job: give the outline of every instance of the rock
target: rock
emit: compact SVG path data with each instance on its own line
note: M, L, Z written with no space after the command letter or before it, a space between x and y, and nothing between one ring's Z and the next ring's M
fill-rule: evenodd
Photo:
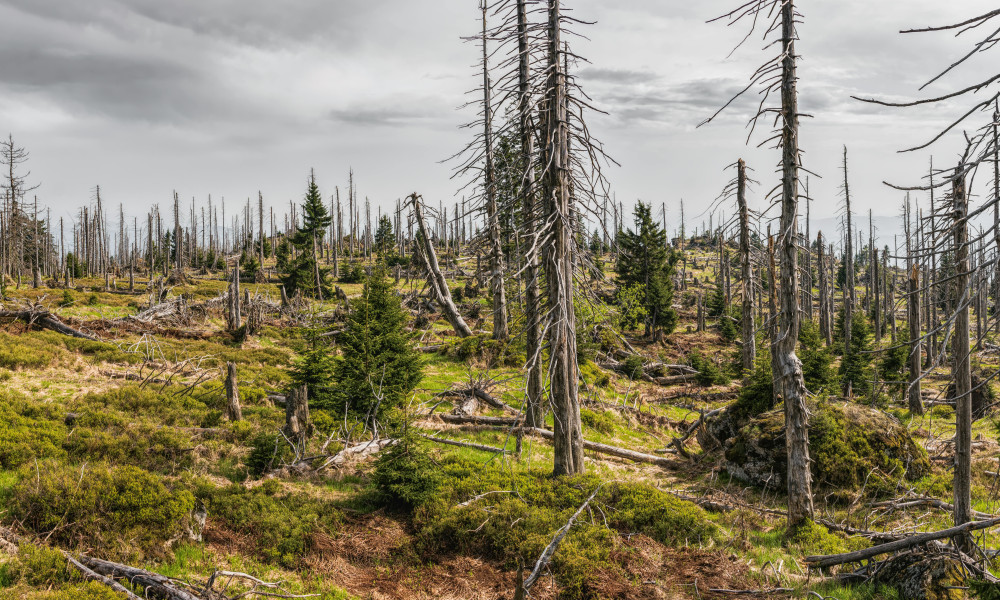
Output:
M918 552L908 552L888 559L875 576L875 581L899 590L900 597L909 600L960 600L965 598L965 581L963 565L956 558L943 554L929 554Z
M824 489L845 492L864 490L866 495L873 496L892 493L901 477L912 481L930 472L930 464L924 449L913 441L905 427L893 417L876 409L852 403L818 402L807 402L810 414L810 453L814 490ZM784 490L787 470L783 406L779 406L752 419L725 445L725 468L734 478L759 487Z

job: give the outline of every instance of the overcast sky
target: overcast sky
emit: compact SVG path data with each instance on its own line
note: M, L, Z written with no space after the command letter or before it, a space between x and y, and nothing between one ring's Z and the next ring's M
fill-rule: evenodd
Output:
M183 198L221 197L241 203L261 189L267 202L279 206L301 199L310 167L314 167L323 193L346 187L348 168L354 167L359 193L386 207L412 191L451 203L458 188L444 159L463 147L470 133L458 127L473 115L456 109L476 85L477 48L459 39L477 31L477 0L89 0L0 0L0 128L31 152L30 168L42 203L67 218L100 184L105 201L139 215L152 203L168 203L175 188ZM617 198L629 206L638 198L666 206L673 229L682 197L692 225L731 176L722 170L741 156L756 170L755 203L775 184L776 151L755 149L763 134L746 146L746 102L703 129L695 126L725 102L765 57L759 36L751 39L730 59L726 55L746 30L705 21L732 7L731 1L627 0L564 0L578 18L597 22L573 48L591 62L576 67L581 83L608 116L594 115L590 126L621 166L606 170ZM898 35L902 28L948 23L995 8L993 1L967 0L955 5L935 0L802 2L800 89L802 111L816 116L801 123L805 166L824 179L811 178L814 218L836 214L841 146L850 148L852 196L859 212L896 216L903 196L881 185L883 179L912 184L926 171L929 152L899 156L897 150L924 141L960 111L960 105L930 109L879 109L850 100L852 93L900 99L916 97L918 86L962 54L974 40L941 34ZM962 87L987 76L990 61L983 57L926 90L931 94ZM956 145L947 143L932 148L939 165L957 161Z

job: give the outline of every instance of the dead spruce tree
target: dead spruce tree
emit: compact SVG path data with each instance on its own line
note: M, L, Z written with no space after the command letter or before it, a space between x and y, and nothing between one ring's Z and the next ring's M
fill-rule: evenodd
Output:
M481 88L477 90L482 96L478 119L465 126L479 130L472 141L458 154L451 158L465 157L457 168L455 176L473 175L473 180L463 188L473 185L472 206L485 213L487 242L490 265L490 284L493 302L493 339L503 341L510 337L505 280L505 261L501 236L500 218L497 199L497 179L495 148L494 113L494 90L491 77L489 40L497 38L496 32L488 28L488 6L486 0L481 0L481 35L467 40L475 40L481 42L481 60L480 65L482 80ZM449 236L446 231L441 237L447 241Z
M943 252L949 237L955 260L955 274L944 281L933 281L928 292L940 295L943 291L932 287L946 285L951 289L946 316L939 325L933 317L927 327L929 337L940 330L952 346L951 362L956 415L953 518L957 526L971 521L971 470L972 388L970 365L970 350L969 307L976 304L976 281L984 264L995 264L999 248L994 245L988 256L978 261L976 272L971 266L970 249L982 241L989 232L979 232L974 238L969 238L969 221L992 208L996 220L998 199L996 194L976 210L970 212L968 183L983 163L994 162L998 159L995 113L1000 93L994 92L974 104L926 142L903 151L910 152L926 149L978 113L985 116L986 124L964 133L965 150L955 170L935 171L932 166L926 186L889 186L903 191L930 190L951 184L951 205L938 212L939 217L948 217L949 228L936 230L933 219L921 252L933 257ZM921 105L937 105L986 90L1000 79L999 73L982 81L947 94L901 103L886 102L872 98L854 98L861 101L892 107L909 107ZM1000 19L1000 8L955 24L907 30L901 33L918 33L954 31L961 35ZM941 79L979 53L993 48L1000 39L1000 29L996 29L975 43L970 51L928 81L921 89ZM970 553L974 545L967 531L956 535L957 547ZM932 368L941 362L944 347L932 349L938 356L928 366ZM931 220L937 211L932 199ZM934 175L942 176L935 184ZM930 305L938 304L933 298ZM994 170L994 178L1000 177Z
M766 114L775 114L779 129L772 138L781 152L781 182L776 200L780 210L779 232L776 251L779 265L777 328L772 343L775 360L774 376L784 404L787 460L788 523L791 529L811 519L813 514L808 433L808 414L805 403L806 391L802 371L802 365L795 352L799 329L799 302L797 228L800 160L796 65L798 58L795 52L796 22L802 18L795 8L794 0L760 0L747 3L715 20L725 19L731 24L748 19L752 21L750 36L758 24L758 19L765 23L764 39L778 44L779 52L755 71L748 85L705 123L709 122L752 87L761 86L763 98L761 107L751 120L751 135L758 120ZM780 107L764 108L771 93L780 94Z

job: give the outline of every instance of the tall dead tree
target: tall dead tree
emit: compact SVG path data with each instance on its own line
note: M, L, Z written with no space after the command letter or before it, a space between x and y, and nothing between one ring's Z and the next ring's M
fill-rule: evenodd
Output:
M844 208L846 219L844 260L845 272L845 285L842 294L844 317L843 333L844 337L844 352L849 353L853 326L853 313L855 305L855 283L853 237L852 217L848 171L847 150L846 144L843 149L843 188ZM845 394L850 386L850 382L845 382Z
M956 170L952 191L954 210L953 234L956 263L956 309L954 322L952 375L955 385L956 415L954 489L954 521L957 526L971 521L971 491L972 391L970 357L969 318L970 291L969 280L968 200L966 194L965 178L962 174L963 166L959 165ZM972 539L965 533L957 540L965 552L972 552Z
M805 404L806 391L802 373L802 365L795 352L799 329L799 300L797 230L800 161L796 66L795 42L797 38L796 22L802 18L795 8L794 0L767 0L743 5L718 19L728 19L730 24L747 19L752 20L751 35L759 19L770 24L764 31L765 40L776 34L780 51L754 72L749 85L707 121L711 121L737 98L757 84L762 88L764 99L760 110L752 120L751 134L757 120L766 114L776 113L780 130L774 136L781 151L780 222L777 249L779 267L777 332L772 344L775 358L775 378L784 403L787 463L788 525L793 528L812 518L813 513L808 434L808 414ZM780 93L780 108L763 108L770 93Z
M921 350L922 346L920 318L919 273L919 266L914 257L912 240L911 209L910 198L907 194L905 205L905 226L908 280L907 295L907 316L909 337L908 374L907 399L910 412L915 415L923 415L924 409L921 394Z
M548 0L547 55L547 80L543 102L543 135L541 188L544 229L540 233L545 241L542 252L547 287L550 399L554 415L554 475L571 475L584 472L583 436L578 393L579 381L575 324L573 273L573 199L571 195L570 134L568 126L567 85L563 61L561 0Z
M532 113L531 68L531 48L526 0L517 0L516 8L518 52L518 92L517 96L518 132L522 165L526 166L518 188L521 202L523 233L528 248L534 243L537 190L535 176L535 126ZM525 252L523 274L525 292L524 296L526 357L526 421L530 426L542 427L543 415L542 398L544 390L541 339L541 299L539 291L539 266L538 253L529 250Z

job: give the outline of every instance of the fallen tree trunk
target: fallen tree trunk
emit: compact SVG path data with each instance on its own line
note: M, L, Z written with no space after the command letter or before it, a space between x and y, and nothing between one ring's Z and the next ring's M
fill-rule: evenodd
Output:
M132 585L144 588L148 596L158 597L168 600L202 600L196 596L175 586L172 579L141 569L118 563L85 556L81 556L78 561L98 574L114 579L125 579Z
M98 338L73 328L60 321L55 315L43 310L34 310L12 311L4 310L0 312L0 319L9 319L20 320L30 325L38 325L44 328L69 336L92 341L100 341Z
M503 448L494 447L470 442L465 442L432 436L425 434L420 434L420 436L428 440L438 443L460 447L474 449L497 454L504 454L509 452Z
M442 414L438 417L445 422L453 424L468 424L485 425L508 426L518 426L523 424L523 419L512 417L494 417L469 415L471 416Z
M902 539L882 544L865 549L847 553L830 555L808 556L804 559L808 566L816 568L824 568L850 562L858 562L875 556L894 552L940 539L948 538L978 530L990 528L1000 524L1000 517L982 521L969 522L944 530L918 534Z
M637 452L591 441L583 440L583 445L584 449L599 453L626 459L632 461L653 464L666 468L677 468L677 464L674 460L663 457ZM537 435L548 440L553 440L554 434L550 431L538 428L525 428L523 431Z
M471 396L495 408L508 411L514 413L520 413L520 411L501 401L493 397L485 391L476 387L471 388L452 390L447 390L439 394L440 397L467 397Z
M360 460L377 453L389 446L395 444L399 440L389 438L374 440L345 448L333 456L329 458L315 470L322 470L331 466L336 467L340 467L349 461Z
M473 333L464 320L453 300L445 278L440 269L431 238L427 234L421 204L421 197L414 193L410 198L412 202L422 241L422 255L429 275L428 281L436 301L440 306L444 315L453 328L460 337L471 337Z
M124 595L129 600L142 600L141 598L123 586L112 579L94 571L75 559L68 552L62 552L70 564L82 573L85 580L92 580L103 584L115 591Z

